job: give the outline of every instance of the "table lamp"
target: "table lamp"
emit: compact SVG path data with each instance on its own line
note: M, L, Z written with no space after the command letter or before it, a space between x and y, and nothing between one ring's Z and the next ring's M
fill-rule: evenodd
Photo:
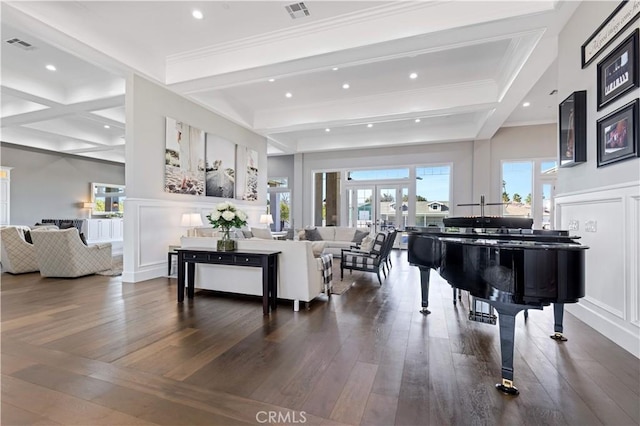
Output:
M265 224L267 228L270 228L270 225L274 223L273 219L271 215L272 214L262 214L260 217L260 222L261 224Z
M190 237L195 236L195 227L203 225L202 219L200 213L183 213L181 221L181 226L190 228L187 231L187 236Z

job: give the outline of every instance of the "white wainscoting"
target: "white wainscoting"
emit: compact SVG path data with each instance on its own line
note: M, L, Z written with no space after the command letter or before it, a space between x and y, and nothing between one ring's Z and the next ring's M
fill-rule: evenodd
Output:
M220 200L214 203L198 202L196 197L184 202L127 198L125 202L124 233L124 257L122 278L124 282L138 282L167 275L167 254L169 245L179 245L181 236L186 235L188 229L181 226L182 213L201 213L204 224L207 224L205 216L211 211ZM259 226L259 218L266 210L266 205L250 204L241 204L242 201L230 200L248 215L248 221L249 225Z
M634 182L627 184L598 188L585 192L559 194L555 199L557 229L568 229L572 235L581 236L579 242L590 247L586 254L586 295L577 304L566 304L566 310L606 336L631 353L640 358L640 278L639 274L640 242L640 182Z

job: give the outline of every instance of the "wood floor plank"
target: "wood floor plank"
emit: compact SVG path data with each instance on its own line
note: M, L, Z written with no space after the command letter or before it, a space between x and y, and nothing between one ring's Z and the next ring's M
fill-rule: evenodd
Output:
M359 424L366 408L370 392L377 370L377 365L360 362L356 362L352 371L332 411L330 418L333 420L349 424Z

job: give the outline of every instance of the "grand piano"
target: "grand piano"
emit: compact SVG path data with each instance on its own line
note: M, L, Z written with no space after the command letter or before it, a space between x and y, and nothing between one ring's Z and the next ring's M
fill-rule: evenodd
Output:
M515 321L516 314L522 310L539 309L554 303L555 334L550 337L560 340L566 340L562 334L562 320L564 303L575 303L585 295L585 251L588 247L581 245L565 231L531 230L533 219L489 217L483 215L479 217L453 217L444 219L445 230L437 227L408 228L408 261L420 269L422 300L422 312L428 315L429 279L431 269L436 270L453 288L454 304L456 291L465 290L476 300L486 303L498 313L502 362L502 382L495 385L497 389L507 394L516 395L520 393L513 383L513 364Z

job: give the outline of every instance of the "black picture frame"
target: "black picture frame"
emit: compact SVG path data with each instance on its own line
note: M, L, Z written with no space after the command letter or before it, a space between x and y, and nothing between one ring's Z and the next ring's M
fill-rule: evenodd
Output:
M638 114L640 99L636 99L631 102L621 107L609 114L597 120L597 167L601 167L624 160L637 157L638 155Z
M597 65L597 109L600 110L608 104L639 85L638 54L639 36L640 30L636 29L633 33L622 42L601 61Z
M585 42L581 47L581 61L583 69L596 59L600 53L605 49L640 16L640 0L623 0Z
M558 125L559 131L558 148L558 163L560 167L572 167L582 163L586 162L586 91L575 91L559 104L559 116Z

